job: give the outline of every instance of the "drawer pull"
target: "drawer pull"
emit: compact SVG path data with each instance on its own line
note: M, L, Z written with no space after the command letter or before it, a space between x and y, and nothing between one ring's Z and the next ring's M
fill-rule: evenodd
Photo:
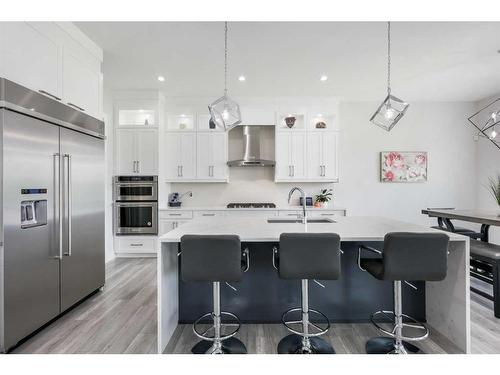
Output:
M321 216L335 216L335 214L327 213L321 213Z
M202 216L215 216L215 214L213 213L203 213Z
M45 95L52 97L52 98L57 100L59 101L62 99L58 97L57 96L50 93L44 90L39 90L39 92Z
M167 215L172 216L180 216L183 214L179 213L170 213Z
M134 243L130 244L130 246L135 247L142 247L143 245L144 244L137 243Z
M67 105L71 106L81 111L85 111L85 109L77 105L70 102L68 102Z

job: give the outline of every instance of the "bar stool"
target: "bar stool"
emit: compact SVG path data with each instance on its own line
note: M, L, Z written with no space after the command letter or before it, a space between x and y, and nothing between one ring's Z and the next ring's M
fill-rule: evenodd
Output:
M220 283L224 282L230 286L228 283L241 281L245 272L249 270L249 253L247 248L242 252L241 243L238 236L230 235L184 235L181 239L181 273L183 281L203 281L212 282L213 306L213 311L203 315L196 320L193 325L193 333L202 340L191 349L194 354L246 354L247 350L244 344L234 337L241 327L241 323L237 316L229 312L221 311L220 300ZM200 332L198 325L209 316L213 322L206 330ZM222 317L231 319L230 323L222 323ZM228 333L222 333L227 329Z
M429 332L426 326L407 315L402 313L402 296L401 289L402 281L416 288L405 280L424 281L442 281L447 275L447 259L449 238L446 234L436 233L414 233L396 232L387 234L384 239L383 252L367 246L360 246L358 252L358 265L361 270L366 271L379 280L393 280L394 311L377 311L371 315L371 321L377 329L390 337L379 337L370 339L366 344L366 353L371 354L406 354L420 352L419 348L409 342L421 341L428 337ZM385 329L376 319L382 316L388 317L394 322L393 329ZM406 327L424 331L420 335L409 337L404 335L402 329ZM383 256L381 258L361 258L363 249Z
M279 248L273 248L273 265L278 270L280 279L301 280L302 307L289 309L282 316L282 322L287 330L293 333L280 340L277 350L279 354L334 354L335 352L332 346L318 336L325 334L330 329L330 322L326 315L318 311L309 308L308 284L311 279L324 288L316 279L325 280L337 280L340 276L340 237L333 233L283 233L280 237ZM295 312L301 312L301 318L297 320L286 320ZM318 324L309 320L310 313L316 316L323 322Z

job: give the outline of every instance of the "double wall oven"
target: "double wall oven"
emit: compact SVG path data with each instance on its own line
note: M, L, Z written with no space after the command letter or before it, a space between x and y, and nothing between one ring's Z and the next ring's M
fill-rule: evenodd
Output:
M114 202L114 226L116 235L142 235L140 234L155 235L158 233L158 191L157 176L115 176L113 186Z

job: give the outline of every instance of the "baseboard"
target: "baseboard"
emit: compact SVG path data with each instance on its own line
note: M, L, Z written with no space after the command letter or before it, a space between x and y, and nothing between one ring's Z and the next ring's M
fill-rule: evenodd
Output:
M132 253L125 253L121 254L117 253L115 254L115 258L156 258L157 256L157 254L153 253L136 253L138 254Z

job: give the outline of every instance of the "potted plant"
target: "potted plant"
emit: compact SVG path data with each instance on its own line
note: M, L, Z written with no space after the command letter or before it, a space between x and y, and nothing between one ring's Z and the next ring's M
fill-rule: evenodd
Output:
M324 208L328 206L328 204L332 198L333 194L331 189L322 189L320 194L317 195L315 199L315 206L318 207L322 207Z
M498 206L497 213L497 214L500 218L500 173L495 180L495 178L490 178L489 181L488 187Z

